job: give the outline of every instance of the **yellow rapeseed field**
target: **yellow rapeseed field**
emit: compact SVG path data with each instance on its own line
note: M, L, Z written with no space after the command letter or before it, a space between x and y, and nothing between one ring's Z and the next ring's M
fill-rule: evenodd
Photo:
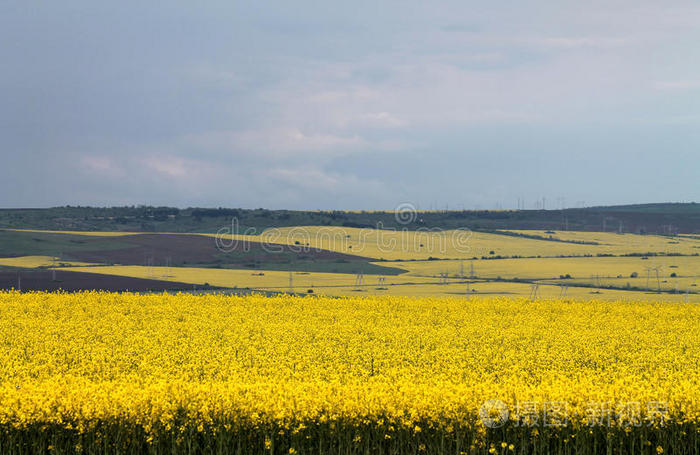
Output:
M0 453L526 453L692 453L698 449L700 412L700 307L696 304L490 298L410 298L406 297L320 298L251 296L83 293L63 294L2 292L0 302Z
M533 257L578 256L604 254L656 253L663 254L694 254L700 252L700 240L688 237L669 237L654 235L595 233L565 231L554 234L553 238L567 241L553 241L465 230L431 231L381 230L326 226L299 226L295 227L269 229L256 238L264 242L293 244L297 242L312 247L386 260L406 260L433 257L448 259L464 259L492 255ZM550 236L546 231L512 231L513 233L534 234L546 238ZM242 241L245 236L238 236Z
M18 267L25 268L34 268L60 266L89 266L93 264L89 263L76 261L64 261L59 258L50 256L22 256L18 257L0 257L0 266Z

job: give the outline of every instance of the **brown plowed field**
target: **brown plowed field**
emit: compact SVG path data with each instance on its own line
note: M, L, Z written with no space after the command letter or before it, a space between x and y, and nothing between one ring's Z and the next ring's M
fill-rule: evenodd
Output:
M69 291L94 290L113 291L153 291L176 290L193 290L193 284L165 281L79 272L57 270L55 275L56 280L54 282L52 270L23 270L22 271L0 272L0 289L17 289L19 276L22 291L56 291L60 290ZM196 287L202 290L202 285Z
M369 258L310 248L306 251L300 251L301 246L274 245L275 251L266 251L264 243L239 241L232 249L225 252L219 250L213 237L183 234L136 234L117 238L120 243L128 243L134 247L117 249L86 251L71 251L69 254L72 259L85 262L130 265L164 265L169 261L170 265L196 264L220 262L242 262L251 260L261 262L286 262L291 257L308 260L324 260L367 261Z

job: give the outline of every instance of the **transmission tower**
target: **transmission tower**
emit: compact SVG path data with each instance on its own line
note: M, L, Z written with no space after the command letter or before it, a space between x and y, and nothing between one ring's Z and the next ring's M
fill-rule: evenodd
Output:
M146 259L147 277L152 279L156 278L154 270L154 258L155 257L151 256Z
M560 296L558 297L563 298L564 298L567 296L568 288L569 287L568 284L562 284L561 287Z
M652 270L655 274L657 281L657 291L661 293L660 280L660 272L663 267L659 265L655 265L657 266L649 266L645 267L646 272L647 270L647 276L646 287L649 291L650 290L649 283Z
M356 275L355 285L356 289L357 290L361 290L362 286L364 286L364 276L362 272L361 272Z
M647 273L646 288L648 291L649 289L649 287L650 273L652 269L652 267L648 266L646 266L645 269Z
M172 260L173 259L169 256L165 258L165 266L166 268L165 277L168 278L172 277L171 272Z
M532 286L529 299L532 300L533 300L537 298L539 285L535 283L531 285Z
M656 275L658 292L661 292L660 281L660 274L659 276L660 271L662 268L662 266L657 266L654 268Z

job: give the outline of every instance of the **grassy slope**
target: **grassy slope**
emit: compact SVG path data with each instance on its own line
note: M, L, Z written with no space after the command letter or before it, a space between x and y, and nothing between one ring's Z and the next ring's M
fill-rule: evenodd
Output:
M0 256L55 256L59 257L70 256L70 251L89 250L116 249L128 247L125 243L119 242L118 237L101 239L96 241L91 237L81 235L9 231L0 231Z

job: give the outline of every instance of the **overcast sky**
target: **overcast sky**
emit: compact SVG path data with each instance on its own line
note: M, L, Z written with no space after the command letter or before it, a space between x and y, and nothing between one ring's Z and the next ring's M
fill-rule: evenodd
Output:
M545 196L548 209L557 206L700 200L700 4L696 1L427 1L277 2L202 1L132 2L2 0L0 8L0 207L137 204L315 209L389 209L407 201L421 208L508 208L522 198L529 209Z

